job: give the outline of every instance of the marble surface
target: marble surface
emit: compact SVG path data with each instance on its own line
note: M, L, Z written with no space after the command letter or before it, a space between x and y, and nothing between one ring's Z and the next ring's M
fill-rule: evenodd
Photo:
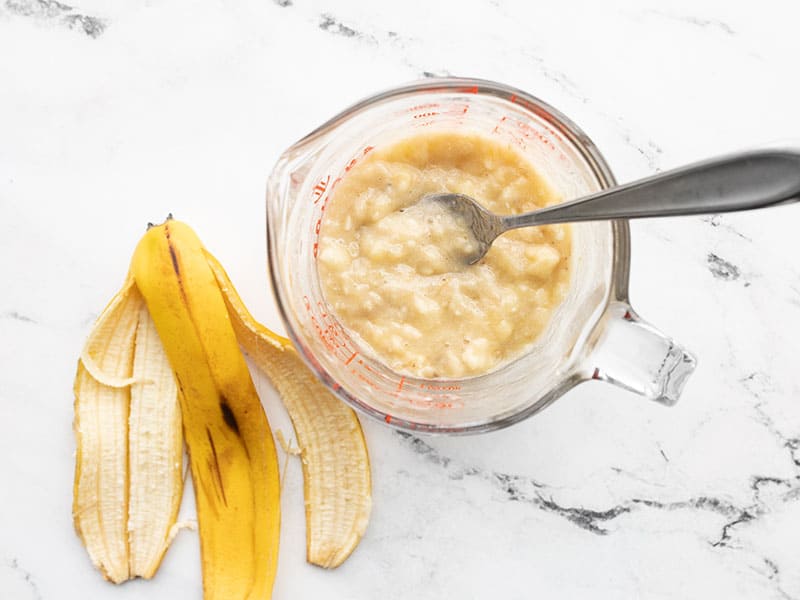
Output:
M73 532L70 512L74 444L71 389L77 355L90 324L121 282L131 252L147 221L159 221L169 212L192 224L225 265L256 314L273 328L281 328L266 281L263 195L265 178L282 149L349 103L382 88L431 75L454 74L490 78L520 87L558 107L589 132L622 182L717 153L768 143L800 141L797 21L800 7L791 0L737 3L716 0L529 3L523 0L370 2L289 0L191 1L0 0L0 399L0 598L11 600L200 598L201 594L197 534L181 532L153 582L135 581L116 588L101 580ZM343 567L330 573L305 564L301 470L296 458L286 462L280 566L273 598L505 598L800 599L800 390L797 361L800 331L800 205L756 213L633 223L632 301L640 313L695 352L700 363L677 407L667 409L601 383L584 384L536 417L500 433L468 438L416 437L365 421L374 474L374 513L364 541ZM257 380L274 428L291 431L268 383Z

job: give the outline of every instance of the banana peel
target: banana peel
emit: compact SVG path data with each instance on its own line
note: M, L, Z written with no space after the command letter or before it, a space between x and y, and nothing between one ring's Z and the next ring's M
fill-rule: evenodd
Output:
M132 577L152 577L166 552L171 528L176 519L183 488L181 472L182 448L181 427L177 393L171 371L161 368L163 349L158 338L153 336L143 300L130 276L98 319L87 340L79 361L75 384L75 429L77 445L73 508L74 524L93 562L108 580L118 584Z
M360 423L354 411L333 396L303 363L288 339L274 333L255 320L244 304L221 264L207 251L206 257L222 292L232 324L240 344L253 361L269 378L277 390L292 422L299 445L303 471L306 517L307 562L326 568L334 568L342 564L357 546L366 529L371 509L371 476L367 448Z
M209 600L265 599L270 597L277 566L280 514L278 462L271 431L229 319L224 300L195 233L186 224L169 219L162 225L151 227L139 243L132 258L131 272L153 320L176 378L195 493L201 547L204 599Z
M207 252L188 225L169 219L162 225L150 227L135 250L128 279L97 320L82 351L75 383L75 425L77 448L73 511L76 528L94 563L108 580L118 583L134 577L153 577L177 529L176 520L182 492L182 440L186 437L196 495L206 599L270 598L276 570L280 519L278 466L270 428L239 347L239 343L272 381L288 411L300 446L305 486L307 560L328 569L340 565L356 547L366 528L371 506L369 458L361 426L354 412L336 399L307 369L287 339L275 334L252 318L219 262Z
M139 314L133 368L133 379L129 417L128 465L129 469L128 533L130 576L151 578L156 572L172 537L172 529L178 515L183 489L182 459L183 455L182 423L177 386L162 344L146 306L142 303Z

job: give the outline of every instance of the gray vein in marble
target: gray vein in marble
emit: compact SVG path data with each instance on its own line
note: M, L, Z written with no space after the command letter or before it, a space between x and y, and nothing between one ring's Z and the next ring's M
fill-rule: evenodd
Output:
M0 318L10 319L26 323L35 324L38 322L30 317L13 310L10 310L0 314Z
M73 7L54 0L6 0L5 5L6 9L19 16L28 17L46 21L55 21L61 23L74 30L80 30L90 37L96 38L105 31L106 24L99 18L79 13Z
M788 436L778 428L771 416L765 411L766 396L776 391L774 384L768 375L755 371L740 379L740 383L757 401L754 405L757 420L771 432L774 436L778 438L782 445L789 452L789 456L797 472L797 477L800 478L800 458L797 453L800 448L800 436Z
M767 375L759 372L754 372L739 380L742 385L757 401L754 405L757 420L771 432L787 450L795 472L794 478L785 478L768 475L754 475L749 482L752 493L752 503L738 511L723 527L719 538L711 545L715 547L732 547L734 530L743 525L754 522L769 511L769 501L762 497L762 489L769 487L776 487L782 490L776 501L785 503L795 501L800 497L800 458L796 455L800 446L800 438L787 436L778 428L764 407L767 395L775 391L774 385ZM785 592L781 591L786 598Z
M353 37L364 38L363 34L337 20L334 16L326 13L320 16L319 28L329 33L346 37Z
M422 71L421 76L424 78L445 78L454 76L448 71L441 68L441 70L431 71Z
M42 600L42 596L37 584L32 574L20 566L16 557L6 561L9 568L20 576L27 585L31 592L31 597L35 600Z
M713 253L709 253L707 257L707 265L711 273L715 278L728 281L733 281L739 279L740 275L740 271L738 267L730 262L725 260Z
M795 600L795 597L790 595L782 588L781 583L780 570L777 564L772 560L766 557L761 558L768 570L767 578L774 583L776 589L784 600Z
M728 24L722 20L716 19L701 18L693 15L688 15L672 13L655 10L649 10L644 13L662 18L688 24L698 28L709 29L715 29L725 34L732 36L736 35L736 31Z
M630 512L631 508L627 506L619 505L604 511L599 511L576 507L567 507L561 506L550 499L545 499L539 495L538 502L531 502L548 511L556 514L565 518L581 528L593 533L600 535L604 535L608 534L609 530L604 528L599 524L615 519L622 514Z
M488 473L474 468L459 468L454 465L452 459L439 453L435 448L422 439L407 432L395 431L397 435L405 441L409 448L429 462L450 471L449 475L450 479L462 479L466 476L475 476L489 483L509 501L527 503L547 512L563 517L583 529L599 535L604 535L609 532L599 524L611 520L626 512L630 512L630 507L619 506L603 511L574 507L561 506L552 499L544 497L539 491L545 488L544 484L532 478L497 472Z
M769 510L761 496L761 488L766 485L778 485L788 490L780 499L785 502L793 500L800 495L800 477L791 480L768 476L754 476L751 481L752 503L743 508L725 499L711 496L699 496L684 500L667 502L649 498L630 498L604 510L587 509L582 507L563 506L547 495L548 485L533 478L498 472L487 472L474 468L464 468L456 465L453 459L442 454L421 438L407 432L395 431L396 435L402 439L410 449L427 461L446 470L450 479L461 479L467 476L474 476L489 483L509 501L526 503L546 512L562 517L584 530L597 535L608 535L610 531L606 525L621 516L642 508L646 508L664 511L697 510L716 514L726 518L718 538L708 541L712 547L731 547L733 530L740 525L756 520Z
M433 447L420 438L406 432L396 431L396 434L406 441L408 446L416 453L432 463L447 468L450 464L451 460L441 454Z
M657 482L642 476L630 471L617 467L611 466L610 470L616 473L632 480L637 481L646 485L653 487L666 487L664 484Z
M659 451L663 458L664 458L665 462L669 463L670 461L668 457L661 446L659 444L658 447Z
M281 7L288 7L293 5L293 4L292 0L273 0L273 2L277 5Z
M630 131L624 128L620 124L619 131L621 136L624 141L638 152L645 160L648 166L652 171L657 172L661 170L660 166L660 158L663 153L663 149L653 141L648 139L640 141L634 140L633 135Z
M620 138L642 156L650 170L656 172L660 171L660 158L663 153L663 149L651 139L637 139L633 132L622 123L622 118L601 110L595 110L596 114L614 125ZM543 77L559 87L563 93L586 105L593 105L591 98L581 91L579 85L564 73L551 67L545 59L527 50L523 49L519 51L535 63Z
M756 516L745 510L744 510L733 519L724 524L719 538L711 544L714 547L726 547L730 546L731 536L730 530L732 529L740 524L747 523L754 520Z
M723 217L719 214L715 214L707 217L701 217L702 221L707 223L716 228L721 228L749 242L753 241L752 239L738 231L737 229L723 221Z
M564 94L577 100L584 104L590 104L590 98L582 92L576 82L563 72L550 66L548 62L542 57L525 48L521 48L517 51L535 64L543 77L547 80L559 87Z

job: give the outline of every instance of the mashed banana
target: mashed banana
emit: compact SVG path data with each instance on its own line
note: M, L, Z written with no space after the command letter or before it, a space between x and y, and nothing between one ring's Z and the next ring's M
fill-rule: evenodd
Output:
M555 307L563 300L569 285L571 240L569 225L553 225L516 230L499 237L481 262L466 267L460 259L474 242L461 225L433 205L416 204L423 195L440 191L467 194L495 213L508 214L532 210L560 201L527 160L510 147L478 135L458 133L430 133L411 137L370 153L339 182L325 210L319 237L318 268L324 297L345 328L361 337L378 357L395 371L426 378L456 378L483 374L523 352L545 328Z

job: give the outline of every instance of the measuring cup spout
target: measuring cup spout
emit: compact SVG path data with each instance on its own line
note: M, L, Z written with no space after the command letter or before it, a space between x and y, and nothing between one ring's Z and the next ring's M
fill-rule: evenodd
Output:
M603 331L589 357L587 377L608 382L665 405L672 406L677 402L687 379L695 369L696 363L694 356L650 324L640 319L626 302L613 302L607 309Z

